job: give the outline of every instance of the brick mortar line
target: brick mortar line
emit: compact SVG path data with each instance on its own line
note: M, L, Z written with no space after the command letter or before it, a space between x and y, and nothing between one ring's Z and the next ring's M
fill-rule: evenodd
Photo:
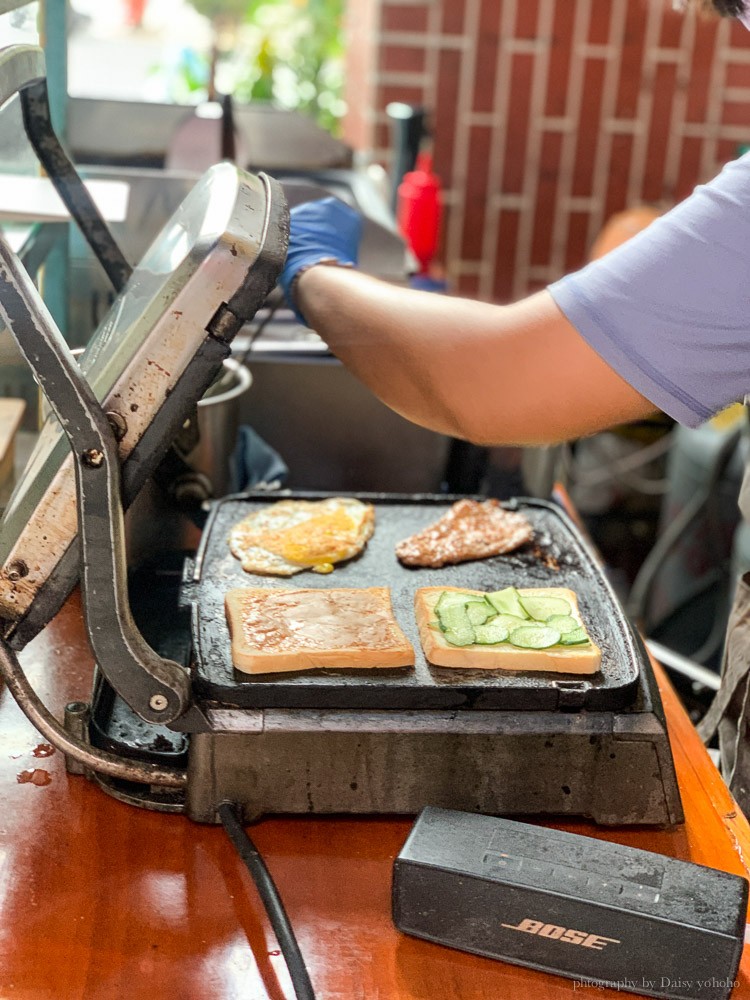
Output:
M463 233L465 221L465 207L469 169L470 128L466 119L473 105L474 87L476 76L477 46L473 45L463 54L459 71L457 99L456 134L453 152L452 173L452 186L464 193L461 202L451 213L445 242L448 266L453 267L451 262L460 260L462 256ZM467 0L464 16L464 35L469 39L478 39L481 8L481 0Z
M500 228L500 209L494 203L493 185L497 185L497 191L501 195L507 145L504 124L508 118L512 56L500 49L493 99L493 106L499 122L492 135L488 171L488 203L491 209L485 221L482 245L482 258L492 264L491 276L486 275L480 279L479 295L485 299L493 299L498 269L497 257ZM517 0L504 0L500 13L499 24L499 36L501 40L513 33L517 11Z
M613 138L614 133L601 127L598 131L592 178L592 195L596 201L589 216L587 232L587 244L590 248L603 225L612 156ZM616 56L606 65L603 86L602 100L600 110L600 127L606 121L613 118L617 107L617 99L622 63L622 47L614 44L615 40L624 36L627 13L627 0L617 0L610 14L609 31L610 47L616 51Z
M577 135L575 130L563 136L559 173L558 200L555 210L552 231L550 262L553 272L560 276L565 270L565 260L569 237L570 223L569 215L563 207L565 196L569 197L572 190L577 146ZM572 58L570 66L566 99L566 116L580 124L582 103L585 60ZM588 29L591 19L592 0L579 0L575 10L575 16L571 46L574 54L588 38Z
M721 92L726 73L726 61L723 57L729 36L729 24L725 21L721 21L717 27L716 44L710 80L708 85L709 103L706 124L707 130L703 138L703 145L701 153L701 168L699 180L705 180L717 170L717 149L723 100Z
M649 5L644 42L644 48L641 66L641 83L636 114L637 119L648 123L648 127L641 132L635 134L631 154L626 201L628 205L635 204L642 199L649 139L653 126L653 92L651 88L644 86L644 80L654 69L652 54L659 37L664 7Z
M669 127L669 135L665 158L663 181L663 192L666 187L674 193L678 182L680 165L683 152L683 134L682 129L686 120L688 104L688 92L690 67L695 48L697 19L693 11L683 21L680 36L680 50L683 54L683 58L677 69L674 95Z
M541 0L537 13L537 34L547 42L536 54L533 73L530 100L530 125L527 139L526 166L523 195L528 199L529 206L521 215L516 246L516 262L513 286L513 293L515 300L528 291L528 272L531 262L541 166L541 153L544 134L537 124L544 110L550 69L551 47L554 25L554 0Z

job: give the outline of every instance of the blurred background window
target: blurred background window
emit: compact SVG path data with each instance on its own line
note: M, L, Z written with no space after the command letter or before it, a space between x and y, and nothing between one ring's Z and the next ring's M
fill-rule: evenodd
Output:
M300 111L334 133L344 113L342 19L344 0L120 0L106 4L96 0L74 0L71 5L68 50L68 90L72 97L192 104L214 99L217 94L230 94L239 102L269 102L278 107Z

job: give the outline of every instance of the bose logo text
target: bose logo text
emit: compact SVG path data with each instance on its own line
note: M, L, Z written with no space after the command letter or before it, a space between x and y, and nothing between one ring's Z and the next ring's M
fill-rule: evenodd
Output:
M517 925L500 924L505 928L545 938L561 941L565 943L602 951L609 943L620 944L620 940L602 936L526 918Z

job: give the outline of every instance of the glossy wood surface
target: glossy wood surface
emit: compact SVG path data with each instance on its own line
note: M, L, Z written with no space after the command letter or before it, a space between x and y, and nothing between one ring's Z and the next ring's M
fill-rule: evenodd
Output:
M50 756L5 689L0 692L0 997L4 1000L110 1000L154 997L181 1000L291 1000L293 993L278 946L248 876L221 829L197 825L183 817L152 814L118 803L81 777L68 777L60 753ZM299 819L262 820L252 831L285 900L319 1000L480 1000L631 996L593 987L575 990L572 981L465 954L399 935L390 919L390 870L411 826L409 819ZM660 674L686 816L686 826L670 831L639 829L602 830L586 823L564 824L565 828L747 875L750 861L750 829L732 801L673 692ZM88 699L91 663L77 600L73 597L53 624L24 651L22 660L42 697L58 714L67 700ZM750 954L746 948L735 998L750 998ZM50 782L18 781L19 774Z

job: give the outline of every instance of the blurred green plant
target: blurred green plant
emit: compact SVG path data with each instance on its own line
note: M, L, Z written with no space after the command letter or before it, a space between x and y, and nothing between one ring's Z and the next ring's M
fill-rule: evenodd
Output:
M214 24L227 20L240 23L248 18L252 13L251 9L259 4L250 0L188 0L198 13L204 16Z
M196 71L195 59L190 67L190 80L181 81L180 90L187 89L196 98L213 98L216 92L229 93L239 101L266 101L307 114L329 131L336 132L345 108L343 97L343 39L342 27L344 0L188 0L197 12L209 19L213 36L210 53L196 55L206 66L205 74ZM202 74L205 82L200 86Z

